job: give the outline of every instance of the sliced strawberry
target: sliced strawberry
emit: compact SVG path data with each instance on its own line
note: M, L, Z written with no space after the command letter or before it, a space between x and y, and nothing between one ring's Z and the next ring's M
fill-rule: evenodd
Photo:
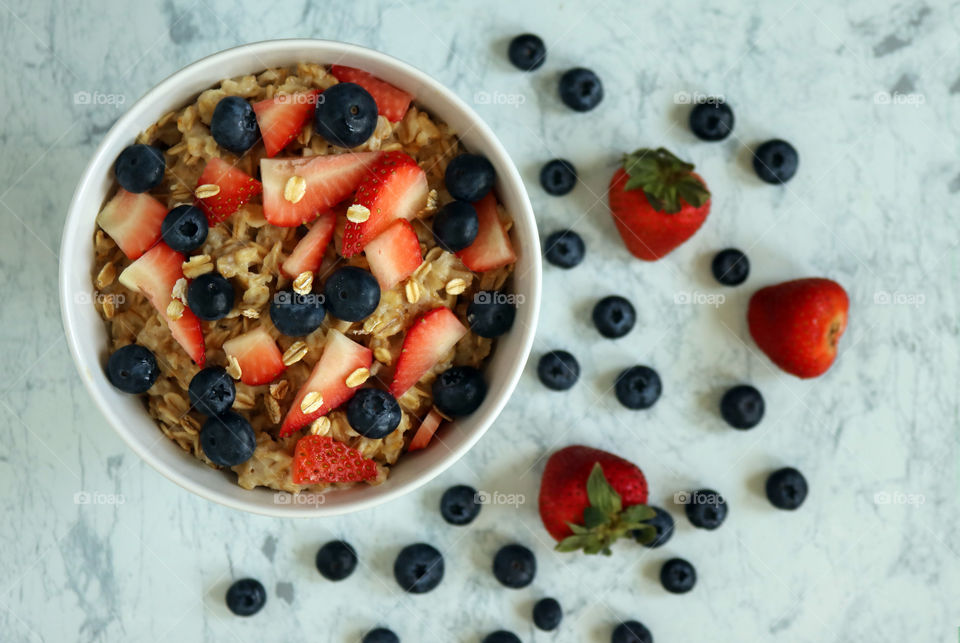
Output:
M117 244L128 258L137 259L161 238L161 226L168 209L159 201L146 193L130 193L120 187L116 194L97 216L97 223Z
M320 215L303 238L299 241L289 257L285 259L281 266L283 272L288 278L293 278L306 271L314 272L320 267L327 247L333 235L337 218L336 213L331 210Z
M348 222L344 232L342 253L344 257L350 257L362 251L367 244L383 232L397 219L412 219L426 204L428 189L426 175L413 158L400 151L385 152L358 186L354 198L354 204L362 206L369 210L369 218L362 223Z
M516 261L517 257L513 249L508 233L498 215L496 198L490 193L478 202L474 204L478 214L479 230L476 238L470 246L456 253L466 267L473 271L482 272L491 270L505 266Z
M359 451L335 440L331 436L307 435L297 441L291 468L291 479L296 484L305 485L325 483L334 483L357 482L376 478L378 474L377 464L372 460L364 458Z
M205 362L205 344L199 320L190 309L186 308L178 319L174 320L168 317L166 311L172 299L172 292L176 282L184 277L182 267L184 256L180 253L173 250L163 242L159 242L125 269L118 278L119 282L126 287L144 295L167 323L172 335L196 364L203 366Z
M427 416L425 417L410 443L407 450L413 451L425 448L427 446L438 429L443 419L439 412L435 409L431 409Z
M399 220L394 223L384 232L366 245L365 254L371 271L378 281L382 291L388 290L408 277L421 265L423 260L419 241L411 223L406 220Z
M412 95L362 70L338 65L331 65L331 73L341 82L350 82L359 85L369 92L376 102L379 114L384 116L392 122L397 122L403 119L413 99Z
M287 414L280 431L280 437L288 436L352 398L358 388L351 388L346 385L346 378L357 369L370 367L373 358L371 350L351 340L337 330L329 329L324 350L307 381L302 385ZM301 408L301 403L309 392L319 393L322 397L323 401L320 407L311 413L304 413Z
M349 196L357 187L375 160L380 156L380 152L364 152L299 158L277 159L262 159L260 163L261 175L264 186L263 204L265 217L271 224L282 227L293 227L312 221L319 213L324 212ZM306 184L304 194L294 202L284 197L288 180L294 176L302 177Z
M393 381L390 386L390 391L393 396L399 398L410 388L419 381L422 376L445 356L466 333L467 329L450 309L441 307L429 311L413 322L406 335L396 367Z
M270 383L285 370L281 352L275 341L261 325L251 330L223 343L223 349L227 356L236 358L241 370L241 381L251 386L257 386Z
M219 192L212 196L198 199L197 203L206 214L211 225L221 222L234 213L252 197L263 191L261 183L220 158L214 157L208 161L197 183L198 187L202 185L215 185L219 187Z
M314 113L319 89L310 91L276 95L274 98L252 103L268 158L279 153L288 143L297 137Z

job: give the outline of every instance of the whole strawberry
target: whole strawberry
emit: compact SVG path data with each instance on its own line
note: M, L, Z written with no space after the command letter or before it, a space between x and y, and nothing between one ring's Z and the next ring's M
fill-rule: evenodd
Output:
M710 210L710 194L703 179L693 171L694 166L681 160L664 148L652 149L640 149L631 154L625 155L622 168L618 169L610 182L609 202L615 223L626 246L633 255L645 261L655 261L666 255L690 238L702 225Z
M849 299L844 289L834 281L822 278L805 278L786 282L764 288L756 292L750 300L747 316L750 333L761 350L776 364L785 371L801 378L817 377L828 370L836 357L838 341L845 331L848 317Z
M630 532L639 532L638 538L655 538L655 529L644 522L655 516L655 511L645 505L648 495L648 486L642 471L635 465L611 453L580 445L572 445L556 452L548 459L541 483L539 498L539 510L542 522L551 536L558 540L557 551L583 551L589 554L603 553L609 555L611 543Z

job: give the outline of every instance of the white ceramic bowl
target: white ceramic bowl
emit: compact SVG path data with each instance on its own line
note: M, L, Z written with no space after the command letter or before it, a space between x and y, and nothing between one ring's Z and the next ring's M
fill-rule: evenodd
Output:
M83 382L112 427L137 454L167 478L202 497L235 508L266 515L290 517L312 517L350 512L372 507L413 490L441 473L468 451L493 424L517 384L532 345L540 303L541 263L538 235L533 212L518 172L497 137L461 99L430 76L390 56L354 45L322 40L274 40L245 45L209 56L173 74L142 97L111 127L83 174L69 209L61 242L60 298L67 341ZM496 349L484 368L490 391L479 411L457 421L425 450L403 455L386 482L378 486L359 485L351 489L295 498L266 489L244 490L235 483L235 474L211 469L183 451L161 433L147 413L140 398L119 392L110 385L103 372L107 354L107 331L92 302L93 237L96 215L114 185L112 166L120 151L159 117L194 100L199 93L225 79L276 66L291 65L301 61L342 64L364 69L413 94L417 103L456 129L468 150L484 154L494 165L497 176L496 193L514 219L512 234L518 257L511 290L523 298L512 331L499 339Z

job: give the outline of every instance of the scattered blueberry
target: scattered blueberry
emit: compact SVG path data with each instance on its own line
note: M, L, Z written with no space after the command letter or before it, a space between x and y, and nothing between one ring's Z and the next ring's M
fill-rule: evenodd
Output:
M239 616L250 616L260 611L266 602L266 590L260 582L251 578L245 578L234 582L229 588L226 595L226 603L231 612Z
M418 594L429 592L439 585L444 575L444 560L442 554L429 544L419 543L404 547L398 555L394 565L394 576L401 588L408 592Z
M325 309L322 296L314 294L301 295L291 290L283 290L275 293L272 299L269 311L271 320L275 327L286 336L298 337L307 335L319 328L325 318Z
M559 89L561 99L567 106L576 111L585 112L595 108L601 101L604 95L601 80L593 71L585 68L573 68L564 73L560 78Z
M544 190L549 194L556 196L566 195L573 190L577 182L577 173L575 168L571 162L563 159L553 159L545 164L541 170L540 175L540 182Z
M600 333L605 337L613 339L622 337L631 331L636 321L636 312L632 304L622 296L609 296L602 299L595 305L592 315L593 322Z
M234 288L231 282L217 272L211 272L199 276L191 281L187 289L188 307L202 320L211 321L222 319L230 312L234 304Z
M246 462L253 455L256 445L256 437L253 429L248 421L244 417L233 411L227 411L221 415L208 418L202 426L200 434L200 442L203 452L210 461L219 466L230 467Z
M627 621L619 624L613 631L611 638L611 643L653 643L653 638L651 633L643 624L636 621Z
M517 589L528 586L533 580L536 573L536 559L532 551L523 545L515 544L503 546L496 554L493 561L493 573L497 580L506 587Z
M495 171L490 161L483 155L464 153L451 160L446 169L444 178L446 187L451 196L455 199L471 202L480 201L492 188L495 181Z
M786 467L773 472L767 479L765 487L767 497L775 507L786 510L795 510L804 502L808 491L808 486L803 474L793 467Z
M719 527L724 521L728 512L728 506L724 498L716 491L709 489L700 489L691 493L685 508L686 514L693 526L709 530L713 530Z
M221 415L231 408L236 396L236 391L234 380L229 376L224 368L217 366L211 366L199 371L191 380L188 387L188 393L191 405L198 411L209 416Z
M385 628L379 627L366 633L360 643L401 643L399 638L392 630Z
M108 359L106 372L108 379L113 386L126 393L137 394L146 392L154 383L159 375L159 370L155 356L148 348L134 344L121 347L113 352Z
M483 639L482 643L522 643L520 638L512 632L505 630L499 630L489 634Z
M475 240L479 230L479 224L477 212L473 205L465 201L458 200L446 204L435 214L432 226L435 239L440 246L450 252L457 252L471 245Z
M742 284L748 277L750 268L749 261L746 255L738 249L728 248L717 253L714 258L711 265L712 272L716 280L723 285L734 286Z
M616 377L615 391L617 398L623 406L635 410L650 408L660 397L662 390L662 384L657 372L647 366L635 366L624 370Z
M441 373L433 383L432 390L435 405L444 414L452 417L468 415L472 413L482 404L488 389L480 371L470 366L455 366Z
M219 101L214 110L210 125L211 134L218 145L239 156L255 145L260 138L260 133L254 110L248 101L239 96L227 96Z
M763 397L757 389L748 385L738 385L726 391L721 400L720 411L723 418L730 426L739 429L751 429L760 423L764 414L765 406Z
M508 56L510 61L514 66L523 71L532 71L537 69L543 65L546 55L546 48L542 39L536 35L527 33L517 36L511 40L508 50Z
M140 193L145 192L159 185L162 181L165 169L165 161L162 151L155 147L143 144L133 144L124 149L117 158L114 169L117 180L123 189L132 193Z
M393 432L398 426L402 417L401 409L395 398L388 392L380 389L372 388L365 388L358 391L348 403L346 412L349 424L356 432L370 439L381 439Z
M675 524L671 515L663 509L655 506L650 507L656 512L654 516L643 522L655 528L655 537L649 542L641 542L638 537L638 542L649 548L657 548L669 541L673 534ZM634 532L637 537L640 532Z
M481 291L475 294L467 309L467 319L472 331L479 336L490 338L498 337L511 329L516 315L516 307L511 297L500 291Z
M666 590L671 593L680 594L688 592L693 588L696 582L696 571L692 564L685 560L680 558L672 558L665 562L662 567L660 573L660 577L661 583Z
M578 380L580 373L580 368L576 359L571 353L561 350L555 350L543 355L538 364L538 376L540 380L547 388L557 391L564 391L570 389Z
M190 252L202 246L206 239L208 232L208 222L204 213L196 206L185 204L176 207L169 211L162 223L161 234L164 241L170 248L179 252Z
M482 506L478 501L478 492L473 488L466 485L457 485L447 489L443 494L440 501L440 508L441 514L445 521L450 524L460 526L471 523L478 515Z
M719 99L712 99L695 105L690 114L689 121L690 128L697 137L705 141L719 141L724 139L732 132L734 124L734 113L727 103Z
M792 178L796 172L799 161L798 153L794 147L787 142L779 139L774 139L761 144L754 153L753 164L756 173L762 181L772 184L783 184Z
M317 552L315 562L317 569L326 579L333 581L340 581L346 579L354 572L358 560L356 552L350 544L341 540L326 542Z
M581 237L572 230L567 229L555 232L549 235L545 242L545 254L547 261L556 266L567 269L574 267L582 262L585 254L585 246Z
M339 319L352 322L361 321L374 312L379 305L381 292L378 282L369 272L354 266L344 266L335 271L327 280L324 287L325 303L329 312Z
M557 628L562 620L563 616L563 612L561 606L557 600L552 598L543 598L534 605L533 612L533 618L535 626L539 629L545 631L551 631Z
M337 84L325 90L317 104L314 118L316 131L328 142L341 147L348 148L356 147L367 141L375 130L378 119L378 108L374 98L362 86L347 82Z

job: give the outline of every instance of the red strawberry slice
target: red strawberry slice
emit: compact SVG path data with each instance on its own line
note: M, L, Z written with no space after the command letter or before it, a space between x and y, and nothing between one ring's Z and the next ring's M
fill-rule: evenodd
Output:
M138 258L155 244L161 238L161 226L168 209L159 201L146 193L133 194L120 187L116 194L97 216L97 223L117 244L127 257L133 260Z
M419 381L424 374L444 357L468 331L451 310L445 307L440 307L429 311L413 322L406 335L396 367L393 381L390 386L390 391L393 396L399 398L410 388Z
M210 224L214 225L226 219L254 196L261 193L262 189L261 183L220 158L214 157L208 161L198 181L197 186L212 184L219 187L219 192L213 196L197 199L197 203L207 215Z
M420 244L412 224L406 220L399 220L394 223L384 232L366 245L365 254L371 271L378 281L382 291L388 290L408 277L423 263Z
M491 192L478 202L474 204L478 215L479 230L476 238L472 244L456 254L470 270L480 272L488 271L505 266L516 261L517 257L512 246L508 233L498 215L497 203L495 198Z
M196 364L202 367L205 363L205 343L199 320L189 308L185 309L179 319L173 320L168 317L166 311L172 299L172 292L176 282L184 277L182 267L184 256L180 253L173 250L164 243L160 242L128 266L118 277L119 282L126 287L144 295L167 323L172 335Z
M297 441L291 468L291 479L296 484L305 485L327 483L360 482L378 477L377 464L372 460L364 458L360 452L329 436L307 435Z
M299 241L289 257L285 259L281 266L283 273L291 279L306 271L314 272L320 267L327 247L333 235L337 218L336 213L331 210L320 215L303 238Z
M443 419L439 412L435 408L431 410L421 424L410 443L407 450L413 451L425 448L427 446L438 429Z
M305 124L313 115L319 90L277 95L273 98L253 103L252 107L255 113L268 158L279 153L284 147L299 135Z
M285 370L281 352L275 341L261 325L251 330L223 343L223 349L227 356L236 358L241 370L241 381L251 386L257 386L270 383Z
M282 159L262 159L260 163L261 175L264 186L263 204L265 217L271 224L282 227L293 227L312 221L319 213L324 212L345 199L354 191L380 153L376 152L351 153L335 155ZM294 176L302 177L307 184L303 196L294 202L285 198L285 190L288 180Z
M324 350L307 381L302 385L287 414L280 431L280 437L288 436L352 398L358 388L351 388L346 385L346 378L357 369L370 367L373 358L371 350L351 340L337 330L329 329ZM300 405L309 392L317 392L322 396L323 402L317 410L310 413L304 413Z
M362 223L348 222L344 232L342 253L344 257L350 257L362 251L367 244L381 234L397 219L412 219L426 204L428 189L426 175L413 158L400 151L385 152L357 187L353 203L369 209L369 218Z
M369 92L376 102L379 114L384 116L392 122L397 122L403 119L413 99L412 95L362 70L338 65L331 65L331 73L341 82L351 82L359 85Z

